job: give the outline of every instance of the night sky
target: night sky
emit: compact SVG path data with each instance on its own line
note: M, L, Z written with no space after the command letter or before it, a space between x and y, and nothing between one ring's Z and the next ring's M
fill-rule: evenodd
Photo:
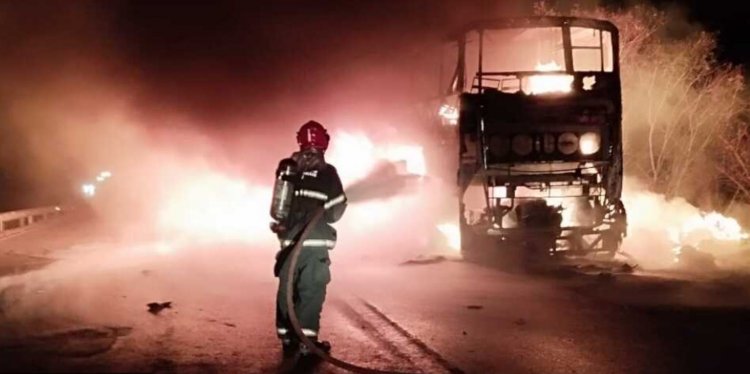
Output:
M385 31L421 35L456 26L462 20L508 11L518 14L528 13L532 7L532 1L485 0L481 1L465 1L446 0L436 1L414 0L407 1L352 0L348 1L295 2L289 1L267 2L205 2L153 1L127 2L111 5L118 15L118 28L137 45L137 49L150 59L157 59L162 66L189 58L194 60L214 56L228 56L237 67L244 66L260 55L249 48L247 42L258 43L252 47L260 50L276 63L297 57L319 58L312 49L319 48L313 40L326 40L326 44L333 46L366 41L368 33ZM654 4L665 9L682 8L687 12L689 19L719 33L722 57L736 63L747 63L750 58L750 42L747 22L750 18L750 11L730 0L650 0ZM309 46L302 54L285 48L285 42L297 43L303 41ZM627 0L610 0L599 3L618 5L636 3ZM576 1L556 1L564 7ZM577 3L587 4L593 2L584 0Z
M4 197L0 206L25 194L30 182L12 182L28 169L13 160L28 160L20 151L24 142L17 129L8 127L15 104L44 90L47 82L59 80L62 73L67 80L86 79L90 71L111 80L111 84L126 87L129 97L142 112L143 119L168 111L184 113L203 126L210 135L222 136L228 128L248 125L236 118L253 118L269 125L295 127L297 123L324 112L339 97L351 97L362 112L388 110L413 99L410 83L402 79L420 66L421 50L464 22L490 16L517 16L531 14L533 1L456 0L436 1L343 0L339 1L3 1L0 5L0 122L4 129L0 153L6 164L2 171ZM719 33L720 57L726 61L750 66L750 42L746 28L750 14L728 0L670 2L661 0L651 0L665 9L676 5L687 13L689 19ZM608 0L609 5L631 3L626 0ZM375 90L389 95L367 95ZM573 1L558 1L562 7ZM301 107L310 112L299 113Z
M256 62L262 65L286 66L290 60L306 59L312 63L336 61L336 56L327 56L333 51L372 41L376 34L380 37L384 32L391 41L411 37L432 37L475 17L529 14L533 1L507 0L443 0L439 1L421 0L400 1L364 0L344 1L280 1L258 2L236 1L168 1L108 2L107 6L116 16L116 32L129 43L131 56L148 62L147 68L154 68L161 72L177 65L185 65L189 61L196 63L217 58L228 68L251 76L259 72L252 68ZM680 9L686 12L690 21L698 23L719 34L721 57L727 61L741 64L750 62L750 34L747 29L750 12L731 0L649 0L663 9ZM559 4L563 7L573 3L589 4L597 2L588 0L579 1L562 0L549 2ZM638 3L629 0L605 0L597 3L616 5ZM377 45L369 45L373 53L386 51Z
M252 92L264 92L266 102L277 103L278 99L315 101L317 92L351 83L346 77L369 65L398 69L400 60L413 59L416 50L466 21L491 15L510 16L530 14L534 2L526 0L440 0L385 1L381 0L333 1L137 1L75 2L89 17L101 19L101 24L89 29L85 36L105 48L100 49L101 58L116 61L112 74L140 83L142 99L150 104L157 103L164 107L178 107L200 117L215 119L247 109ZM696 0L678 1L651 0L665 9L676 5L685 10L690 20L706 25L710 30L719 32L720 57L726 61L750 65L749 33L744 29L750 14L727 0L705 1ZM17 2L29 4L22 7L26 16L35 18L42 29L71 2ZM253 112L264 111L271 116L277 109L270 105L263 108L253 108ZM607 0L608 4L630 4L629 0ZM576 1L556 1L563 7ZM391 100L398 101L405 98L394 95ZM59 28L74 27L61 22ZM53 25L49 32L59 32Z
M728 0L685 0L673 2L662 0L652 0L659 6L667 8L673 5L677 4L686 9L689 19L702 25L710 31L718 33L719 45L719 57L725 61L745 65L746 71L750 62L750 33L748 29L750 25L750 11L746 5L741 2Z

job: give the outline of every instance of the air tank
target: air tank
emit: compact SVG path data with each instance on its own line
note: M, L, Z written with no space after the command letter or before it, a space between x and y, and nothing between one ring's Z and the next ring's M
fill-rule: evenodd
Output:
M290 212L292 200L294 196L294 185L293 180L297 173L297 163L289 158L281 160L276 171L276 177L273 191L273 195L270 213L271 217L278 222L282 222L286 220Z

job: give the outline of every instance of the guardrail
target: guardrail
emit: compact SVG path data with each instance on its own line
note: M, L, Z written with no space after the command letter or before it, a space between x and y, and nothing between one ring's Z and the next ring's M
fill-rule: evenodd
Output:
M23 210L12 211L0 213L0 238L26 231L36 224L45 222L55 217L63 214L63 209L58 206L49 206Z

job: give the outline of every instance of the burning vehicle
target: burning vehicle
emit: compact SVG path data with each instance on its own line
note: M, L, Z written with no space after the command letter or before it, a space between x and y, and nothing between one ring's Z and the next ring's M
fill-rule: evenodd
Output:
M622 111L618 53L618 30L612 23L601 20L566 17L531 17L482 21L470 24L450 37L443 49L440 81L443 88L437 113L445 143L458 160L454 164L458 170L460 246L463 256L473 256L506 247L502 243L512 243L528 254L611 257L618 251L627 231L626 211L622 202L623 164L621 115Z

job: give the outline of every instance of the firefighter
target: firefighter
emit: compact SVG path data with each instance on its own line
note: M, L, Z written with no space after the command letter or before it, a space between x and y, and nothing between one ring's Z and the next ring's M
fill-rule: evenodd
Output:
M308 237L303 240L302 247L296 266L294 284L294 307L304 334L320 348L328 351L331 345L318 339L321 313L326 294L326 288L331 279L329 253L336 243L337 233L331 224L339 220L346 209L347 199L336 169L325 161L324 154L328 147L330 138L325 128L319 122L309 121L300 128L297 134L299 150L280 163L279 170L284 165L294 165L296 169L292 178L293 191L288 213L283 221L274 220L271 224L271 230L277 234L281 244L281 248L276 257L275 275L279 278L276 321L277 335L281 339L284 353L288 354L299 348L303 356L309 353L306 347L298 341L290 323L286 302L286 287L288 272L289 253L304 227L318 209L324 208L323 218L312 228Z

